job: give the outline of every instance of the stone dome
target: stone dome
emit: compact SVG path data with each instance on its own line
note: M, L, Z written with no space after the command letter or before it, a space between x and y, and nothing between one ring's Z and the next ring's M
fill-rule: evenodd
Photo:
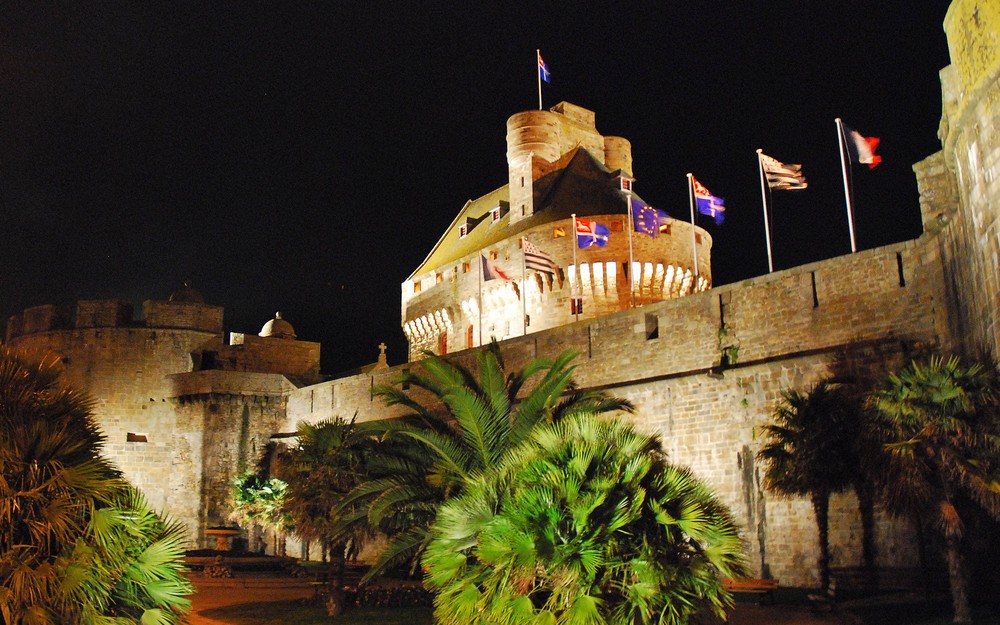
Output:
M258 336L285 339L296 339L296 334L293 327L289 322L282 318L282 314L280 311L275 313L275 318L265 323Z
M185 281L183 286L169 295L168 302L180 302L204 304L205 301L202 295L196 290L192 286L190 281Z

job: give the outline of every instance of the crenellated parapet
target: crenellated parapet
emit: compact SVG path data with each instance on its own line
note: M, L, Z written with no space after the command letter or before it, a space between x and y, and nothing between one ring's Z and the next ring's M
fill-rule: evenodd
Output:
M81 300L74 306L42 305L29 308L7 319L6 341L10 342L20 337L57 331L100 328L152 328L196 331L221 334L223 327L223 307L196 302L179 302L148 300L143 303L141 317L135 320L132 303L122 300Z

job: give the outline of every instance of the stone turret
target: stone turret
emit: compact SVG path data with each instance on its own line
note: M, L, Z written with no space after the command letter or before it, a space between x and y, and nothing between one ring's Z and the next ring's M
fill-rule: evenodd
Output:
M548 111L525 111L511 116L507 122L507 156L509 175L511 225L534 214L538 210L536 181L556 170L555 162L576 148L584 149L611 171L621 170L628 177L632 176L631 144L622 137L604 137L596 129L594 112L567 102L561 102Z

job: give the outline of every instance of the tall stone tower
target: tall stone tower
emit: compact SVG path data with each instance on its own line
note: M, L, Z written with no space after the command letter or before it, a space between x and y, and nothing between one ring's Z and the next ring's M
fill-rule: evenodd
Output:
M563 101L550 110L525 111L514 115L507 121L507 157L509 173L510 221L511 225L534 214L538 197L537 181L558 169L557 162L563 155L578 147L586 150L610 171L619 171L627 177L632 177L631 143L620 137L604 137L597 132L594 112Z
M402 285L402 326L409 343L411 360L427 350L439 354L475 347L496 339L501 340L703 291L711 287L711 236L688 221L666 218L648 209L638 196L622 192L622 180L632 178L631 143L620 137L605 137L597 131L594 112L564 101L547 111L533 110L514 114L506 124L508 183L466 204L424 261ZM600 242L578 250L573 215L608 231ZM658 222L637 233L629 219L631 199ZM544 255L548 265L527 263L525 249Z
M925 230L943 233L940 249L950 287L950 307L955 313L952 332L962 344L955 347L973 356L1000 357L1000 210L1000 3L986 0L954 0L943 21L952 63L941 71L943 110L939 131L943 150L915 165L921 192L921 204Z

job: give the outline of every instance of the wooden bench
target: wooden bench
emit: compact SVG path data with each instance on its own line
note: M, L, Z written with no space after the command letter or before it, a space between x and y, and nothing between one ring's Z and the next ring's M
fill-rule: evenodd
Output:
M737 579L723 578L723 589L732 593L755 593L764 595L761 600L763 604L765 598L769 598L769 603L774 604L774 591L779 587L779 581L776 579L746 578Z

